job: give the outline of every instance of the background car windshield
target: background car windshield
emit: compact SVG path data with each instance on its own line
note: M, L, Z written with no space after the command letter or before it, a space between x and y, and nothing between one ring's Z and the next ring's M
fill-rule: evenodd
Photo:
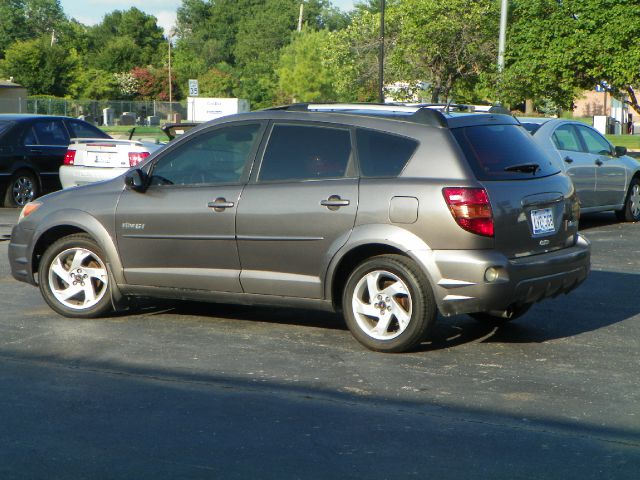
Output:
M0 136L1 136L9 129L12 124L12 122L6 121L0 121Z
M452 129L452 132L465 154L471 167L479 180L508 180L529 179L556 174L560 171L554 163L534 141L523 127L516 125L482 125ZM515 167L525 165L537 165L538 169L534 173L525 169L520 170Z

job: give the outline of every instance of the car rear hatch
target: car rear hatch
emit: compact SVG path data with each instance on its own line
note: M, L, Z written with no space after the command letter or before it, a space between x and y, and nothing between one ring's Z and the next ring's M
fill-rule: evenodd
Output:
M484 121L476 120L451 130L476 177L487 192L493 216L495 248L510 258L514 258L548 252L571 246L575 243L578 226L579 209L576 196L569 178L558 170L551 159L533 142L529 133L512 118L504 115L492 115Z

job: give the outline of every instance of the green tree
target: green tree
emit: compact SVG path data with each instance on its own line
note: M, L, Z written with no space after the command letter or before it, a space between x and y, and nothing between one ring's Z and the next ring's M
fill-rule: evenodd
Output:
M361 102L376 101L378 96L378 77L379 25L380 21L379 14L373 14L368 11L364 10L355 15L347 28L329 33L327 42L322 50L322 56L324 60L324 66L332 72L333 78L333 88L337 99L341 101L356 101Z
M435 102L446 100L455 94L455 88L474 81L483 72L493 67L497 55L498 17L498 2L491 0L405 0L389 11L390 23L397 28L394 41L396 46L390 54L390 77L412 83L421 80L431 84L431 100Z
M16 82L21 84L27 88L30 94L34 95L38 94L60 96L66 96L69 86L73 83L78 65L78 54L73 50L68 50L57 44L51 45L51 39L48 34L36 39L15 42L7 49L0 68L6 77L10 76L14 77Z
M528 97L538 102L552 102L566 109L570 108L579 90L590 89L602 82L607 82L614 94L625 92L630 93L636 110L640 113L632 86L640 84L640 42L640 9L636 0L591 0L568 2L560 2L556 0L512 0L507 43L506 67L502 84L504 96L507 100L516 103Z
M14 41L33 39L45 33L51 34L54 30L63 31L63 27L67 21L61 6L59 0L0 0L0 46L0 58L4 57L4 52Z
M134 7L125 11L116 10L106 15L100 24L90 28L88 32L89 42L89 47L95 54L89 57L93 66L107 71L114 72L129 70L135 66L144 65L159 64L164 57L166 43L162 29L157 24L157 19Z
M78 68L73 80L68 89L68 93L72 98L79 99L106 100L119 97L118 83L112 74L103 70L91 68Z
M281 50L278 72L280 93L284 102L301 102L330 101L337 100L333 87L333 78L332 71L326 64L321 52L326 50L329 39L329 34L328 30L314 31L304 30L301 34L296 34L292 42Z

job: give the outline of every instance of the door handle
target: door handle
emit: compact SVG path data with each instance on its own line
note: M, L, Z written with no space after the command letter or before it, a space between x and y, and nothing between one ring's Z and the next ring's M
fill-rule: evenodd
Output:
M39 149L30 149L30 152L33 153L38 154L42 154L43 152L43 150Z
M570 164L571 162L572 164L574 160L571 157L567 156L564 158L564 162Z
M595 164L599 166L603 165L604 162L602 160L598 159L595 162Z
M223 197L219 197L214 201L207 204L208 208L212 208L217 212L221 212L228 208L233 208L235 204L233 203L235 202L229 202Z
M320 202L321 205L326 207L330 210L336 210L340 208L340 207L344 207L350 205L350 200L345 199L341 199L340 195L331 195L329 198Z

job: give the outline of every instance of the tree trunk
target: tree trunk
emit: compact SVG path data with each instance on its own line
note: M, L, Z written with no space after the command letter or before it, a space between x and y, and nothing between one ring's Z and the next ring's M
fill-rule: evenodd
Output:
M626 90L629 95L630 101L630 105L635 111L639 116L640 114L640 105L638 104L638 100L636 96L635 92L631 86L626 86Z

